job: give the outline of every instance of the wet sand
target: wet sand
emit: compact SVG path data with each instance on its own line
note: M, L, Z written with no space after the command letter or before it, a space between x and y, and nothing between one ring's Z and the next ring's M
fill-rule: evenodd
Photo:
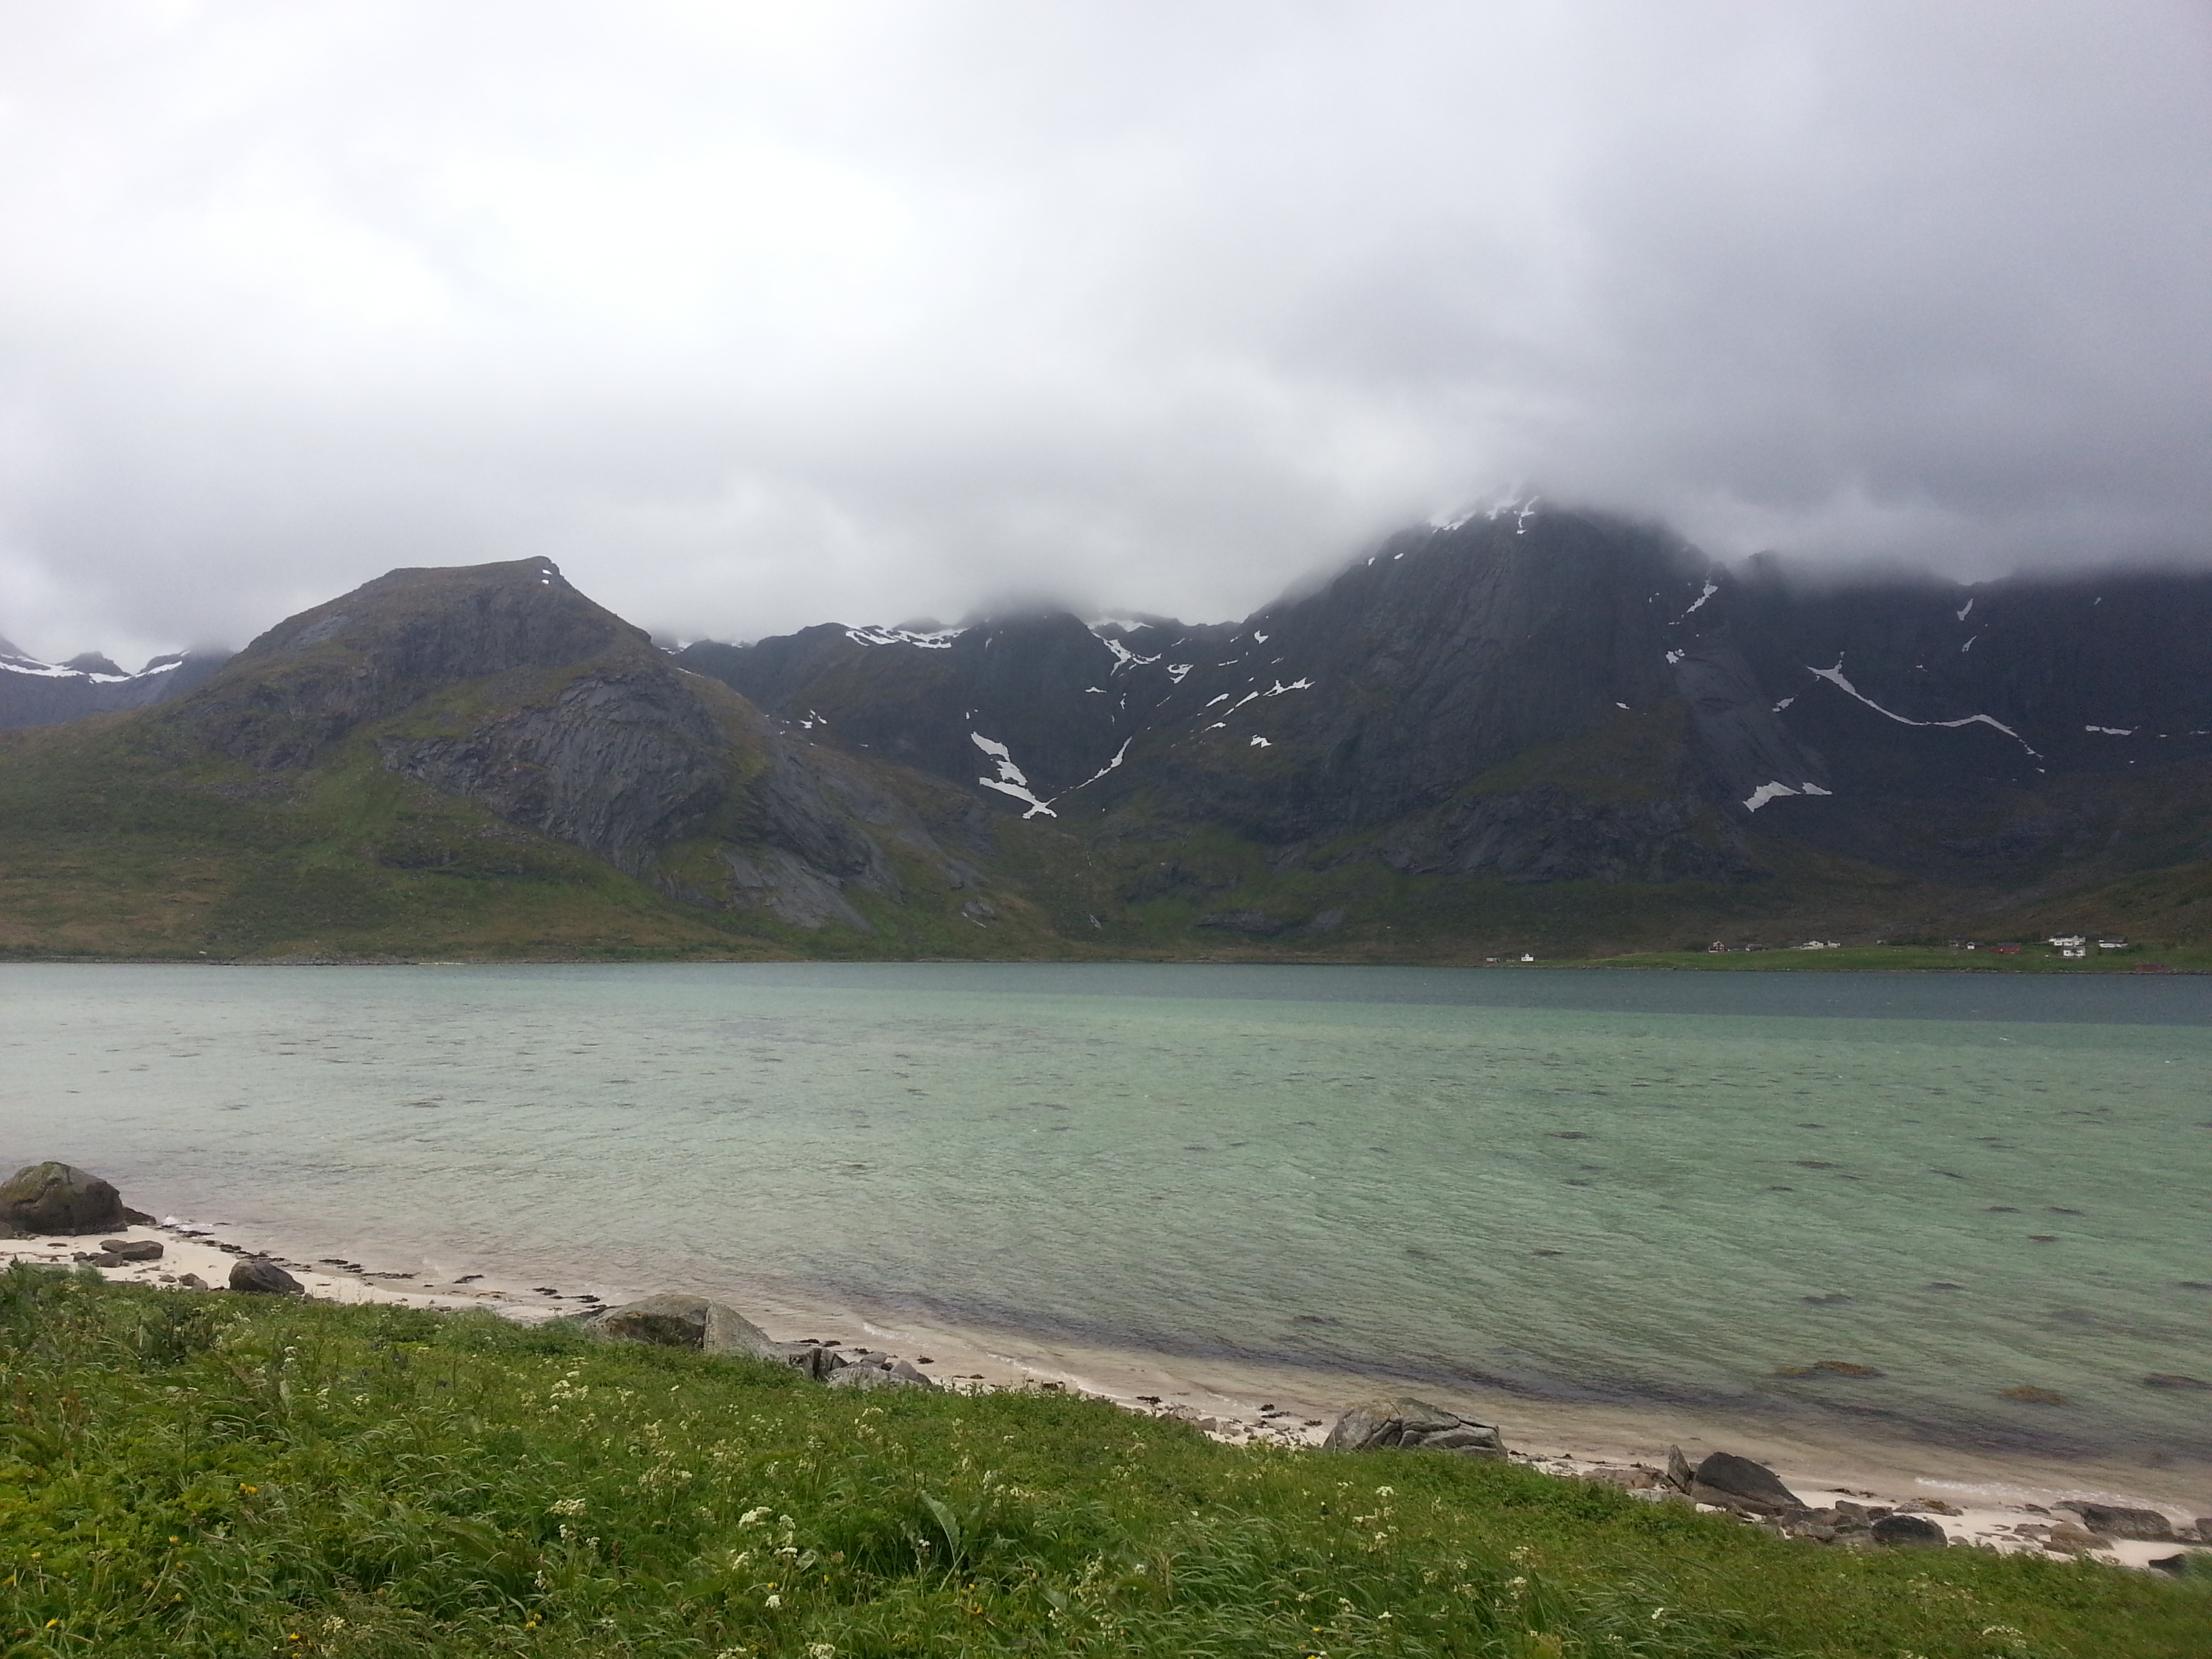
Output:
M1813 1508L1844 1500L1924 1514L1954 1541L2007 1551L2044 1551L2051 1528L2075 1520L2066 1507L2083 1501L2160 1510L2185 1536L2199 1516L2212 1516L2212 1470L2140 1468L1895 1443L1800 1424L1780 1425L1687 1411L1630 1410L1423 1385L1420 1397L1501 1428L1515 1461L1565 1477L1599 1478L1657 1498L1664 1495L1652 1480L1676 1445L1693 1462L1722 1449L1765 1462ZM1405 1390L1402 1385L1343 1371L1200 1359L1091 1347L1031 1334L958 1329L899 1311L836 1307L765 1297L741 1309L775 1338L887 1352L914 1362L946 1386L982 1389L1054 1387L1108 1401L1129 1410L1180 1418L1225 1443L1316 1446L1349 1403ZM678 1286L529 1285L487 1275L373 1268L362 1261L294 1261L276 1243L222 1224L172 1218L92 1237L0 1240L0 1258L69 1266L106 1237L161 1242L162 1259L100 1269L110 1279L174 1288L189 1273L222 1294L234 1262L265 1250L319 1300L489 1312L535 1323ZM2128 1540L2079 1553L2138 1568L2193 1546Z

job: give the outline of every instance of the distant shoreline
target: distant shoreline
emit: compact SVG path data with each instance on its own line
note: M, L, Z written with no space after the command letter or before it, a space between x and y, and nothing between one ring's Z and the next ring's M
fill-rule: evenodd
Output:
M2212 951L2191 946L2168 954L2206 960L2183 963L2078 966L2033 962L1838 961L1809 951L1810 960L1776 960L1800 955L1793 946L1729 953L1664 953L1668 960L1646 956L1540 958L1528 962L1229 955L1184 956L1044 956L1000 957L707 956L678 953L658 956L526 955L455 957L312 956L225 957L166 956L129 957L0 953L0 965L250 968L456 968L460 967L733 965L750 966L910 965L1012 966L1071 965L1408 968L1429 969L1721 973L1939 974L2049 978L2154 979L2212 976ZM1846 946L1834 955L1863 957L1880 946L1859 951Z

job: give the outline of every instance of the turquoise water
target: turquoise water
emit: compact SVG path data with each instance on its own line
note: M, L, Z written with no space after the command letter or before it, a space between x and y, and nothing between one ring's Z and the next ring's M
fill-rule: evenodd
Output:
M2144 1386L2152 1373L2212 1378L2212 981L1149 966L769 965L284 969L0 966L0 1163L60 1157L100 1170L139 1203L256 1227L304 1255L360 1253L643 1289L696 1285L908 1306L968 1326L1043 1329L1164 1352L1282 1359L1595 1401L1755 1407L2002 1448L2212 1456L2212 1394ZM1878 1368L1881 1378L1775 1376L1826 1358ZM2002 1401L2020 1385L2067 1395L2065 1408Z

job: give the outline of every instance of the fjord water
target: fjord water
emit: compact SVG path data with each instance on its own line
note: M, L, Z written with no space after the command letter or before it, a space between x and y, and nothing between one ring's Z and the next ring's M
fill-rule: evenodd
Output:
M290 1249L630 1289L689 1288L914 1310L967 1328L1051 1330L1105 1346L1275 1360L1581 1400L1792 1413L1963 1443L2111 1455L2212 1456L2212 1395L2143 1378L2212 1376L2212 981L2193 979L1115 965L709 965L307 969L0 966L0 1158L62 1158L108 1174L134 1202L230 1222ZM1881 1373L1778 1376L1828 1360ZM2002 1398L2026 1387L2068 1403Z

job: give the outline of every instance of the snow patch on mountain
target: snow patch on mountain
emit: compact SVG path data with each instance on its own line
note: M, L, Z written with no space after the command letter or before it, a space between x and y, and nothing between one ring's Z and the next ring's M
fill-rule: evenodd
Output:
M1013 761L1007 745L971 731L971 741L994 762L997 777L978 777L977 784L1024 802L1030 809L1022 816L1026 818L1036 816L1057 817L1047 801L1035 795L1022 769Z
M1823 670L1807 665L1808 672L1832 684L1857 701L1893 721L1911 726L1954 729L1978 724L1988 726L2018 742L2027 753L2039 760L2045 757L2017 732L1990 715L1978 714L1947 720L1917 720L1889 710L1857 690L1842 672L1843 662L1841 657L1833 668Z
M1757 787L1742 803L1747 811L1755 811L1773 799L1784 797L1805 796L1828 797L1833 793L1810 781L1794 787L1778 781L1770 781Z
M949 629L924 632L893 628L862 627L845 629L847 638L866 646L906 644L926 649L948 649L966 629Z
M1084 781L1051 799L1056 801L1102 779L1121 765L1133 738L1126 738L1105 766ZM1048 816L1058 816L1048 811Z
M1100 635L1101 639L1117 660L1110 672L1118 674L1127 667L1147 665L1160 661L1160 655L1143 656L1133 652L1118 638L1109 635Z

